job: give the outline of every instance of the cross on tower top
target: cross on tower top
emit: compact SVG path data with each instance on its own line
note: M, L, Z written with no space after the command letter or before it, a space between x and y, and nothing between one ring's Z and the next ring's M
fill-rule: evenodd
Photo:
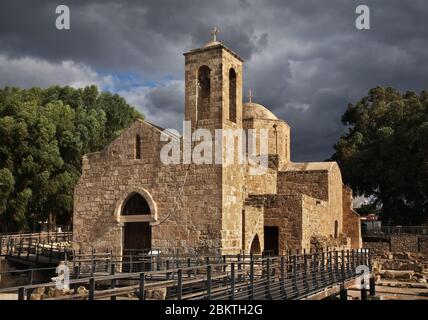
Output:
M248 97L249 103L252 103L253 93L252 95L252 91L253 90L249 89Z
M213 27L211 31L212 41L212 42L216 42L217 40L217 35L220 31L221 30L217 27Z

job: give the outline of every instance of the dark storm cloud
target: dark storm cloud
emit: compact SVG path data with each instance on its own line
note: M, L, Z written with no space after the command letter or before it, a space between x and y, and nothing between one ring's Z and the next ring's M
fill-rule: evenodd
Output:
M253 89L256 101L267 106L292 126L293 160L323 160L331 155L333 145L344 130L340 118L348 103L357 101L373 86L393 86L401 90L420 90L428 86L428 68L426 57L428 51L427 30L428 3L424 0L405 1L393 0L364 0L371 10L371 31L358 31L355 27L355 8L362 2L337 0L207 1L186 0L166 1L68 1L71 11L71 31L59 31L54 28L56 1L2 1L0 5L0 56L0 63L7 57L15 59L26 57L45 60L59 67L64 59L89 66L84 72L86 81L93 79L92 70L105 74L119 72L134 72L142 86L118 91L145 112L149 120L164 126L178 127L182 118L183 102L183 52L202 45L208 41L210 28L217 24L222 30L218 38L246 60L244 78L245 90ZM13 74L20 71L5 68L7 76L0 75L0 84L14 84ZM73 64L65 78L75 82L82 67L75 68ZM17 75L16 84L28 76ZM22 60L14 60L14 67ZM96 79L101 84L108 80Z

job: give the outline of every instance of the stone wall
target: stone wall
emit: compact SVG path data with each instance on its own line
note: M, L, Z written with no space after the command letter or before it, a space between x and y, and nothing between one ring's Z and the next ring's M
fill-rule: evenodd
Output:
M399 235L390 237L391 251L396 252L419 252L418 242L419 238L418 236L414 235Z
M302 203L303 195L299 194L294 195L270 195L265 197L264 226L271 226L278 227L279 233L279 245L278 243L279 254L285 254L289 249L293 250L302 249L302 237L303 233L302 222Z
M363 241L363 247L366 248L373 249L376 254L382 252L402 252L421 253L428 254L428 236L404 234L400 235L396 235L377 240L372 238L371 241Z
M308 195L302 195L302 248L309 250L311 246L311 238L316 235L317 236L325 236L329 237L330 235L325 227L330 221L327 210L328 206L327 202L307 196Z
M375 242L363 242L363 248L368 249L375 255L380 254L384 252L389 252L390 250L390 246L389 242L384 242L379 241Z
M339 237L348 236L343 233L343 191L343 185L341 173L338 165L334 162L328 172L328 204L327 213L329 220L327 218L323 225L325 228L325 234L330 234L334 237L338 238ZM336 230L336 224L337 226L337 236L335 236Z
M210 252L218 251L221 247L221 232L222 196L221 192L222 174L221 165L181 165L163 165L159 159L161 145L160 140L160 131L146 122L137 121L117 139L103 152L88 155L83 164L83 173L75 190L74 205L74 250L90 251L93 246L98 251L112 250L116 254L122 254L123 224L119 221L121 206L126 198L133 192L145 192L150 195L156 208L150 220L152 227L152 247L167 250ZM142 137L142 159L134 159L134 138L137 133ZM182 196L182 204L176 202L186 174L188 172Z
M427 253L428 255L428 237L426 236L422 237L420 237L419 244L420 252L425 253Z
M278 172L278 176L277 189L278 194L288 194L299 193L307 195L321 200L328 201L329 193L328 186L329 188L328 179L328 171L323 170L303 171L293 171L282 171Z
M351 241L350 245L353 249L362 247L361 228L360 217L352 208L352 191L348 186L343 185L343 233L348 237L350 237Z

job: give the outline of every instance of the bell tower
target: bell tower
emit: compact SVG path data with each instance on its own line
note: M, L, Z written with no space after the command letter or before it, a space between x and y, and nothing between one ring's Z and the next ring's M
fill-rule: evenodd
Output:
M192 127L203 127L209 129L218 129L227 127L242 128L242 69L243 59L227 47L217 40L218 28L214 27L211 32L212 39L204 47L192 50L184 54L185 58L185 120L192 121Z

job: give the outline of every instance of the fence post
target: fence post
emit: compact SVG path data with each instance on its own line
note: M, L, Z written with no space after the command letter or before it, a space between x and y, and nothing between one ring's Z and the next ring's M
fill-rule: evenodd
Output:
M299 291L297 283L297 255L295 255L291 258L293 258L293 282L296 293L296 297L297 296L299 295Z
M232 261L231 266L231 292L230 299L233 300L235 299L235 265Z
M372 297L376 295L375 283L376 279L373 277L371 277L370 280L370 296L372 296Z
M29 241L27 254L26 259L27 260L29 260L29 258L32 242L32 238L30 237Z
M166 270L169 270L170 266L170 262L168 258L166 261ZM169 280L170 278L170 272L166 272L166 279Z
M335 250L335 276L334 281L337 281L339 276L339 265L338 256L338 252L339 251Z
M211 298L211 287L212 283L211 274L211 265L207 265L207 297L206 297L209 301Z
M269 300L271 299L270 284L271 275L270 268L270 258L268 257L266 261L266 272L265 289L265 297Z
M341 252L341 277L342 282L345 282L346 275L345 274L345 253L343 249Z
M178 269L177 274L177 300L181 300L182 298L182 269Z
M361 300L367 300L367 291L365 287L364 279L362 280L363 284L361 290Z
M37 263L39 259L39 247L40 243L38 241L36 244L36 253L35 262Z
M92 249L91 264L91 276L93 276L95 271L95 249Z
M347 271L346 273L347 277L351 276L351 265L350 252L348 248L347 253Z
M285 261L284 256L281 256L281 261L280 259L281 267L281 272L280 285L280 289L282 296L283 294L284 299L286 299L285 279Z
M11 240L9 237L7 240L6 239L4 240L7 241L6 248L6 255L9 255L10 250L9 252Z
M145 276L144 272L142 272L140 273L139 286L139 300L144 300L145 298Z
M49 262L53 261L52 260L53 250L53 241L51 241L50 251L49 256Z
M89 291L88 300L94 300L95 286L95 280L93 277L89 279Z
M25 300L25 289L24 287L20 287L18 290L18 300Z
M31 296L33 289L27 289L26 292L26 300L31 300Z
M347 300L347 290L342 284L340 291L340 300Z
M318 278L317 280L318 270L318 253L316 250L313 254L313 277L315 285L315 288L318 289L319 287Z
M368 250L368 266L370 271L372 271L372 258L370 249L365 249Z
M306 251L304 248L304 281L306 289L306 291L308 294L310 290L308 282L307 267L307 258Z
M323 250L321 254L321 280L324 285L325 282L325 251Z
M113 263L111 264L110 275L115 275L115 264ZM116 287L116 281L117 280L113 279L111 281L111 289L115 289ZM116 300L116 296L114 295L113 295L109 298L112 300Z
M190 266L191 268L191 261L189 257L187 260L187 267L189 268L187 272L188 278L192 277L191 276L191 271Z
M31 269L30 273L29 274L29 284L32 285L33 283L34 273L34 269Z
M18 257L19 259L22 251L23 244L23 240L21 236L20 241L18 252Z
M250 275L249 300L254 300L254 263L253 256L254 255L250 254Z
M241 258L241 254L238 254L237 256L238 266L237 264L238 274L239 272L238 277L238 281L241 282L242 280L241 268L242 268Z

